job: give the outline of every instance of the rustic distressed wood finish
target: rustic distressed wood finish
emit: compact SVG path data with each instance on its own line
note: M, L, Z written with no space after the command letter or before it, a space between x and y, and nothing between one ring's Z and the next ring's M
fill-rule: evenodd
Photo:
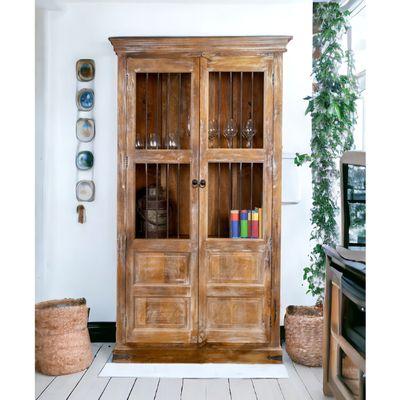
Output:
M279 332L280 280L281 145L282 71L282 55L291 36L260 36L256 37L130 37L110 38L118 59L118 255L117 342L114 354L114 361L175 362L282 362ZM136 93L139 89L137 73L179 73L190 74L190 139L178 150L135 150L137 115ZM257 122L261 132L255 149L237 148L210 148L208 144L209 107L211 76L215 72L253 72L258 74L254 84L263 96ZM136 190L141 185L140 166L146 163L190 166L187 177L187 197L183 206L182 230L188 227L185 238L157 239L135 238ZM216 183L213 179L212 163L229 163L236 175L239 162L255 165L254 175L260 184L255 189L255 197L260 199L263 209L262 237L258 239L230 239L211 235L209 229L215 214L212 196ZM190 187L193 179L207 181L205 187ZM225 189L221 187L222 196L228 196Z

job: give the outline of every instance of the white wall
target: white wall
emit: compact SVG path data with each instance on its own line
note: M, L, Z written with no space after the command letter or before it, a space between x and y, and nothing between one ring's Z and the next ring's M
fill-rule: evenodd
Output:
M233 3L227 1L223 4L199 3L122 4L92 3L66 4L58 10L38 12L37 46L37 103L38 107L37 142L38 163L37 176L38 197L37 218L38 229L37 244L37 300L84 296L91 308L91 321L115 321L116 295L116 165L117 104L116 95L117 59L107 38L111 36L216 35L294 35L284 59L283 142L284 152L291 153L308 150L311 131L310 119L304 116L305 102L301 99L311 91L312 15L312 0L287 0L281 1ZM76 149L75 126L76 115L75 94L76 85L75 63L78 58L94 58L96 63L96 103L95 107L96 137L94 146L96 195L95 202L86 204L87 222L82 225L77 223L75 191L76 175L74 160ZM302 270L308 261L310 223L311 187L308 168L302 168L298 173L298 184L301 190L301 201L296 204L284 204L282 222L282 314L287 304L312 304L313 300L306 294L302 282Z

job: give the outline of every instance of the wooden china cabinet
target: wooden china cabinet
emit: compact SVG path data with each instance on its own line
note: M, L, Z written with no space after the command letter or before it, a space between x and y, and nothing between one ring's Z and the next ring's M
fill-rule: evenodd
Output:
M253 362L282 363L279 329L280 279L281 147L282 79L282 55L292 37L286 36L252 37L119 37L110 39L118 58L118 257L117 340L113 361L162 362ZM236 217L238 225L230 221Z

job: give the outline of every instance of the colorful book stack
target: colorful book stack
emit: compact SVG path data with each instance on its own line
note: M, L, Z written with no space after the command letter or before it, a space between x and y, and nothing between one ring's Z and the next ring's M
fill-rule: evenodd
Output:
M262 238L262 208L256 208L253 210L231 210L230 215L230 238Z

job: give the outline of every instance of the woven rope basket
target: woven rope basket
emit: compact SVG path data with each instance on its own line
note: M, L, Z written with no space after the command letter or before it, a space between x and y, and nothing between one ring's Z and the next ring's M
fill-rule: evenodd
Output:
M92 354L89 335L87 327L88 314L89 310L86 304L86 300L83 298L79 299L68 299L48 301L36 304L35 309L35 358L36 370L47 375L61 375L73 373L86 369L90 364L92 360Z
M316 367L322 365L322 349L323 327L323 312L321 307L288 306L286 310L285 319L285 332L286 350L292 360L303 365Z

